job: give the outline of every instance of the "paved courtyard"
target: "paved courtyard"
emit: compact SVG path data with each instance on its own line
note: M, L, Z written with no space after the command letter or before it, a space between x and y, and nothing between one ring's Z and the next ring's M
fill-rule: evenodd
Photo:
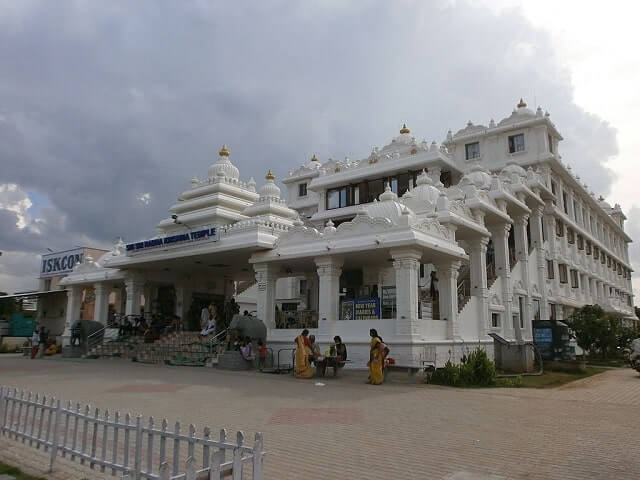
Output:
M31 360L4 355L0 357L0 384L54 395L62 399L90 403L97 407L152 416L216 429L243 430L249 439L258 431L264 433L266 451L265 468L267 479L445 479L449 480L486 479L591 479L640 478L640 376L630 369L614 370L552 390L509 389L455 389L403 383L402 375L395 373L392 381L381 386L366 385L364 372L347 371L343 377L320 379L324 386L316 386L316 380L297 380L287 375L280 376L250 372L227 372L209 368L171 367L138 364L122 360L93 360L83 361L56 359ZM0 437L0 460L31 468L40 454L16 441ZM99 478L95 472L62 462L60 469L70 469L51 478Z

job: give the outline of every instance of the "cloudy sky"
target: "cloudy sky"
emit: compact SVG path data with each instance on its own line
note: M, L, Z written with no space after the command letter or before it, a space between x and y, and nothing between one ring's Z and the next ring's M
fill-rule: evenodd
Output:
M632 164L640 154L640 138L634 131L640 99L639 36L633 2L608 1L604 11L601 3L503 0L428 1L218 2L201 0L183 1L0 0L0 252L0 291L19 291L35 288L39 253L82 245L109 247L118 235L129 241L153 235L155 225L194 175L203 177L222 143L229 143L234 161L246 181L251 175L260 181L269 166L280 178L315 153L322 159L366 156L373 145L385 145L405 121L417 137L441 141L449 129L461 129L468 120L483 124L506 117L520 97L547 110L566 139L560 147L563 157L597 193L621 204L630 218L629 234L640 239L640 199L633 193L640 178ZM632 247L633 256L640 271L640 247Z

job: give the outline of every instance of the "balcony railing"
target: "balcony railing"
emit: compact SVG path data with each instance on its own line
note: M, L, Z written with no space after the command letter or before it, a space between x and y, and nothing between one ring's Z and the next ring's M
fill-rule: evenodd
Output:
M276 328L281 329L318 328L318 312L311 310L297 310L295 311L280 311L276 312Z

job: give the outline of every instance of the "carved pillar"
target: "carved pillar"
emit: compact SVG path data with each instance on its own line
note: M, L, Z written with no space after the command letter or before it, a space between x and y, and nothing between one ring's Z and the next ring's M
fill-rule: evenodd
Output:
M125 315L140 315L141 298L142 290L144 283L142 279L136 275L131 275L125 279L126 298Z
M547 274L544 237L543 232L543 215L544 207L540 206L533 209L530 221L530 228L532 239L532 247L537 250L537 275L538 289L541 295L540 318L545 319L549 318L549 310L547 298L547 290L546 286ZM550 235L554 235L554 232L547 229L546 233L547 239Z
M261 264L254 264L254 268L257 285L257 317L263 321L268 328L276 328L275 306L276 286L277 276L275 266L266 262Z
M501 278L503 302L505 307L505 320L503 323L503 336L510 340L514 339L514 333L512 318L512 293L508 243L508 237L511 225L506 223L490 228L491 236L494 246L496 270L496 275Z
M142 292L142 294L144 298L144 310L146 314L148 314L152 313L151 309L152 299L152 286L148 281L144 286Z
M420 269L420 260L422 257L422 252L417 249L406 248L408 249L392 249L390 253L393 260L393 265L395 270L396 290L396 308L397 312L395 324L395 331L396 335L411 335L418 334L418 277Z
M327 256L315 258L319 285L318 304L318 341L327 342L332 340L335 323L340 319L339 314L339 284L342 271L343 259L339 257Z
M486 262L487 246L490 238L484 237L480 237L471 241L469 249L470 275L470 282L471 280L470 291L471 295L478 298L479 311L477 312L478 316L478 338L481 339L485 337L488 326L488 299L489 293L487 279L487 266Z
M80 319L80 312L82 299L83 287L76 285L68 286L67 293L67 303L65 319L65 328L62 337L62 342L63 346L67 346L70 344L71 330L73 323Z
M105 326L107 325L108 313L108 298L111 291L111 286L102 282L94 284L95 298L94 307L94 311L93 320L101 323Z
M520 264L521 280L526 292L526 296L523 302L523 311L519 311L522 318L522 328L519 321L516 326L516 337L520 339L532 339L532 327L531 322L532 318L531 285L529 274L529 256L527 234L527 227L528 215L522 215L515 217L514 230L516 257Z
M447 321L447 339L460 339L458 320L457 277L458 279L458 272L461 262L457 261L451 261L449 262L436 264L438 278L440 319Z
M183 328L188 328L188 313L191 305L192 291L186 282L184 283L177 283L175 286L175 295L176 299L175 306L175 315L181 318L182 322ZM216 311L218 323L223 318L224 312L220 311ZM198 322L200 321L199 316L200 312L197 312L198 316Z

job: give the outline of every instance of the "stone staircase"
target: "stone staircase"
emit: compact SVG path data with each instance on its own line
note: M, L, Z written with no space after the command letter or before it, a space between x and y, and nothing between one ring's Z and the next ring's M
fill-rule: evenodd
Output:
M97 358L102 357L106 358L110 357L129 358L134 358L137 346L143 343L144 339L140 336L132 336L125 339L109 341L107 341L91 349L85 356L85 358Z
M135 360L142 363L146 363L178 365L187 365L202 366L217 357L216 349L207 341L202 340L199 336L197 332L176 332L165 336L150 344L142 344L137 348Z
M107 358L112 357L127 358L142 363L184 365L203 365L208 362L215 362L217 355L216 345L200 338L197 332L175 332L163 336L159 339L152 343L145 343L142 336L130 337L126 339L107 342L94 348L87 354L85 358Z
M458 303L458 313L461 313L462 311L466 306L469 302L471 298L471 296L465 296L463 301L462 299L462 301Z
M465 295L464 299L463 301L458 303L458 313L461 314L464 309L470 301L471 297L470 295ZM487 289L487 291L489 291L496 281L498 277L491 277L493 278L488 278Z

